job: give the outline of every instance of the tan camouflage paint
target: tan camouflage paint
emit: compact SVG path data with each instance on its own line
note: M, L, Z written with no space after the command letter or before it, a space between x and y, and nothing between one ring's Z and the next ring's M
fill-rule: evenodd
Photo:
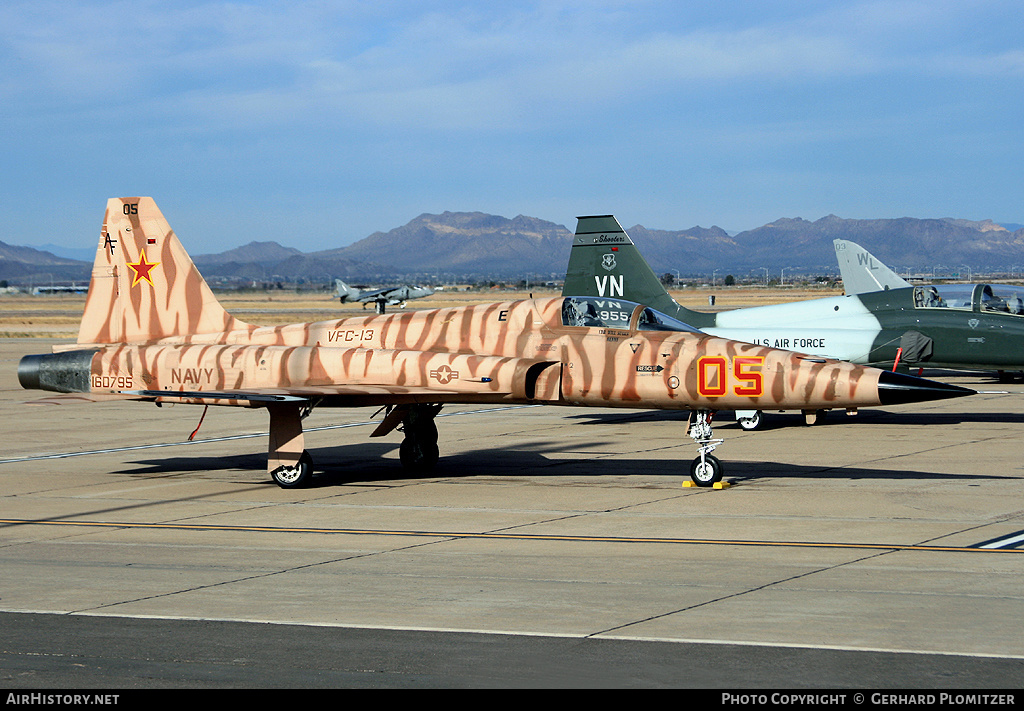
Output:
M427 403L542 403L586 406L723 410L848 408L880 404L877 369L694 333L637 330L642 307L634 308L628 328L567 327L562 324L562 297L256 328L231 316L221 307L151 197L109 199L99 242L78 342L55 350L97 350L91 361L89 400L120 398L268 408L272 420L267 470L296 463L304 451L300 412L309 405L354 407ZM372 434L380 437L401 422L401 411L394 411Z
M628 330L562 326L560 297L257 328L225 313L150 197L111 199L108 204L78 343L73 348L102 346L92 364L92 391L97 394L133 390L230 393L275 393L307 397L329 405L374 405L407 402L545 402L581 405L691 409L812 409L878 405L878 370L700 334L635 330L639 307ZM736 372L736 358L754 358ZM706 382L701 388L699 363L711 356L703 365ZM218 398L216 404L250 404Z

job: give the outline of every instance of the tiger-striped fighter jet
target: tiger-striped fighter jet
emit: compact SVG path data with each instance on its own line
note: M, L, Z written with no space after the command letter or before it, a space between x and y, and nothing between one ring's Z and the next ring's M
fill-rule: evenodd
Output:
M438 461L436 414L445 403L514 403L691 410L689 433L699 446L690 470L694 482L708 487L722 477L722 465L711 453L722 441L714 439L710 420L714 410L744 408L804 409L877 405L960 396L974 391L866 367L712 337L648 307L618 298L556 297L268 327L246 324L223 310L152 199L132 196L108 201L77 344L56 347L54 353L24 356L18 367L22 386L67 394L56 398L96 401L113 399L266 408L270 419L268 471L275 483L286 488L308 485L314 468L304 445L302 419L315 407L387 407L387 413L371 436L383 436L403 424L400 460L409 470L427 470Z

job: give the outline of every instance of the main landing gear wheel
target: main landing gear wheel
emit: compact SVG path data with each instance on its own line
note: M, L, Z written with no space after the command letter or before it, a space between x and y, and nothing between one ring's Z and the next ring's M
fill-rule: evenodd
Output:
M752 431L759 429L763 421L762 412L758 410L749 415L738 417L737 422L743 430Z
M411 472L420 473L432 471L439 459L439 449L436 442L421 442L408 437L401 442L399 453L401 463L406 470Z
M272 480L283 488L302 488L308 485L312 478L312 459L307 451L303 451L298 462L293 465L284 465L277 468L271 473Z
M690 472L691 480L699 487L710 487L721 480L723 473L723 468L721 462L713 455L707 454L702 457L697 457L691 464Z
M432 471L439 460L438 433L434 418L441 409L441 405L415 405L410 408L403 421L402 431L406 434L399 448L400 461L407 471L415 473L423 473Z

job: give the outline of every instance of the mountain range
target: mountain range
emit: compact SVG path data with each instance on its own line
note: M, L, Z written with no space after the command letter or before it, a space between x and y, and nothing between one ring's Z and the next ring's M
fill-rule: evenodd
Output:
M209 280L306 281L328 282L335 277L362 282L416 281L438 283L476 279L559 279L564 275L573 233L563 225L523 215L508 218L477 212L446 212L439 214L423 214L403 226L374 234L344 247L308 253L273 242L254 242L217 254L195 255L195 263ZM737 276L779 270L817 274L837 273L832 240L839 237L859 243L894 270L947 274L966 268L976 271L1016 271L1024 268L1024 229L1014 224L1011 230L990 220L976 221L950 218L845 219L832 215L813 221L786 217L757 228L732 235L718 227L658 231L637 225L626 229L656 273L679 273L682 277L734 272ZM0 278L15 283L88 279L90 263L27 247L13 247L0 242Z

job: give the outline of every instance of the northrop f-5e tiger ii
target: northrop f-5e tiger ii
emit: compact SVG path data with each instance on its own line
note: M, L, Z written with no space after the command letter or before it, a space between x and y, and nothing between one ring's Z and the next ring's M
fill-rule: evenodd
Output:
M119 400L265 408L270 418L267 472L283 488L309 484L314 464L304 445L302 418L316 407L387 407L387 412L371 436L384 436L402 424L401 464L414 471L430 470L438 460L436 414L445 403L507 403L690 410L689 434L699 446L689 472L695 484L708 487L722 477L722 465L711 453L722 441L714 439L710 421L714 411L750 408L801 409L871 406L961 396L972 390L872 368L708 335L652 308L616 297L564 296L268 327L246 324L223 310L151 197L109 199L99 237L89 290L77 343L55 347L53 353L24 356L18 367L23 387L65 393L48 400Z

